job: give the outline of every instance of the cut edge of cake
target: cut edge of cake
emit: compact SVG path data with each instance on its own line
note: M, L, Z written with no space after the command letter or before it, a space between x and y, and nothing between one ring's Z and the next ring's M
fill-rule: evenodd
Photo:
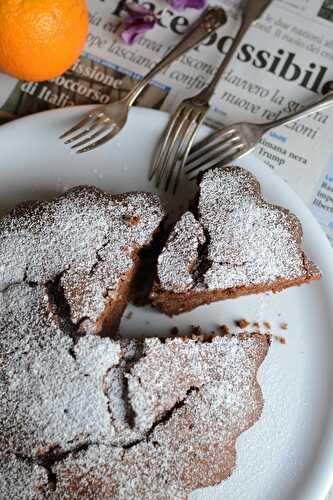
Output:
M77 186L48 201L34 201L22 203L0 219L0 257L3 264L0 268L0 292L13 284L22 283L40 284L45 285L50 301L50 310L61 311L61 316L65 317L68 329L74 336L88 333L106 336L114 336L117 331L123 312L129 301L133 282L140 264L140 252L151 245L157 236L166 214L157 195L144 192L133 192L117 195L105 192L93 186Z
M302 227L296 216L286 209L265 201L261 195L260 186L253 174L239 167L218 167L203 174L199 183L199 194L191 210L182 215L175 225L159 257L156 276L150 296L152 304L170 316L189 311L201 305L240 296L265 292L278 292L290 287L307 283L320 279L321 275L319 269L305 254L302 248ZM272 278L259 280L256 276L265 275L265 267L272 272ZM245 268L243 284L240 276ZM261 266L260 251L264 255ZM257 230L259 240L254 239ZM277 240L285 238L285 243ZM290 260L288 263L288 248Z

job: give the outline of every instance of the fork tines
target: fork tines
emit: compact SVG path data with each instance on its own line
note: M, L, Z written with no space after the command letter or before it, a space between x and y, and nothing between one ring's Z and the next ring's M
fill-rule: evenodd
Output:
M83 153L92 150L110 140L117 132L117 127L114 123L110 123L111 121L103 112L93 111L86 116L74 126L68 130L59 137L60 139L69 138L63 142L66 144L72 144L70 149L76 149L76 153ZM93 143L94 139L99 139L94 142ZM75 132L79 132L76 135Z
M175 193L179 183L181 172L195 133L200 126L205 116L205 110L198 110L183 102L172 116L164 133L161 141L150 173L149 180L151 180L155 175L156 179L155 183L158 188L164 181L164 188L166 192L172 184L172 192Z
M186 173L189 177L189 181L193 179L197 176L199 170L203 168L206 170L216 165L222 165L242 156L247 153L246 144L243 143L240 135L234 127L230 126L222 130L218 130L196 144L192 149L188 157L186 165Z

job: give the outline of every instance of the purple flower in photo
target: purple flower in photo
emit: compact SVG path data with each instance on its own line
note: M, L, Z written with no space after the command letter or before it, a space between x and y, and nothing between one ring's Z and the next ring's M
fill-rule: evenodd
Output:
M169 4L176 10L180 11L184 10L188 8L201 9L206 6L207 0L168 0Z
M120 35L123 41L127 44L133 44L141 35L150 30L154 27L157 20L157 16L149 10L135 3L126 4L126 8L128 15L124 20L120 29Z

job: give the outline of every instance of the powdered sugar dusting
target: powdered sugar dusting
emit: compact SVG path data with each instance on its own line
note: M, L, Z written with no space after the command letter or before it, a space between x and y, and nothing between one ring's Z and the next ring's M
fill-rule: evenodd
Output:
M272 282L277 279L283 279L292 280L307 275L307 270L304 265L302 251L300 247L302 232L300 224L296 217L286 210L267 203L261 198L258 184L251 174L235 166L221 169L215 169L205 174L200 185L199 216L201 222L207 231L210 237L207 259L212 263L203 279L204 284L210 289L255 285Z
M103 310L109 293L116 289L122 277L133 265L133 254L149 242L164 216L164 212L157 196L146 193L130 193L118 196L112 196L95 188L86 186L74 188L54 200L41 202L31 202L20 206L0 221L0 291L12 284L25 281L43 284L61 276L66 298L70 306L73 322L77 323L83 318L91 318L93 322Z
M122 358L118 366L110 369L107 374L104 381L104 388L108 401L108 405L112 430L112 444L116 446L125 446L144 438L144 433L134 425L134 419L133 408L129 397L128 384L128 378L133 365L140 363L143 352L144 341L141 339L121 339L121 344Z
M135 387L140 390L138 395L129 389L129 400L137 418L143 414L143 419L135 420L135 428L139 424L142 434L142 439L128 447L91 446L88 450L73 454L55 466L58 480L55 498L83 498L152 499L184 499L193 489L215 484L230 475L235 463L235 440L239 434L252 425L260 416L262 405L262 395L256 380L256 372L267 351L267 341L265 337L217 337L210 342L188 339L173 339L163 343L158 339L145 339L142 354L129 371L129 387L133 379L137 381Z
M193 286L194 282L192 274L193 269L198 259L198 246L204 243L205 239L202 227L195 219L191 212L186 212L176 224L163 250L158 259L158 277L162 287L166 290L172 290L176 292L184 292L188 290ZM168 271L172 269L172 274Z
M22 499L33 500L44 497L43 490L46 489L48 481L46 470L38 465L28 463L28 462L18 458L11 454L7 454L0 452L0 495L1 499L16 500Z
M57 324L49 311L48 298L42 285L32 288L26 284L12 286L0 295L1 305L0 322L1 366L0 391L2 406L2 417L0 427L0 449L12 449L24 455L34 457L50 448L58 447L66 450L86 442L107 441L112 437L106 396L103 391L103 378L108 369L118 363L120 358L120 345L108 339L91 336L79 338L75 346L73 340L58 329Z
M278 280L290 281L314 277L319 278L319 270L305 257L301 248L302 228L297 218L287 210L264 201L261 196L259 184L252 174L238 167L214 168L205 173L200 184L200 194L198 204L198 221L188 219L188 227L182 226L182 231L177 231L177 247L167 242L165 250L168 254L168 259L159 259L158 275L162 289L175 292L226 289L241 287L250 287L258 285L272 285ZM190 256L197 251L197 243L193 238L194 227L200 223L205 232L207 243L205 251L199 258L203 264L201 273L194 275L189 272L186 278L187 288L184 287L184 275L173 264L181 248L185 248ZM175 237L173 232L170 237L171 242Z
M148 430L154 422L177 403L185 398L188 391L192 388L198 389L211 380L222 383L226 382L229 378L235 382L237 378L245 378L247 373L251 373L255 366L243 346L236 338L224 338L216 337L210 342L196 342L190 339L186 342L178 338L167 340L164 345L156 338L144 340L144 356L140 362L135 364L128 377L128 385L130 402L135 414L135 425L141 430ZM234 386L230 386L231 392Z

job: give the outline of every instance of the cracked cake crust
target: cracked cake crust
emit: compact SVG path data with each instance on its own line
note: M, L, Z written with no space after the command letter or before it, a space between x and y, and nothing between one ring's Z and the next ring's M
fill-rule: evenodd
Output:
M61 328L54 312L49 310L47 294L43 286L11 285L1 296L1 311L7 311L1 317L0 391L2 404L0 426L0 450L24 457L28 464L42 466L48 471L50 483L46 493L40 487L40 478L30 475L35 498L64 498L105 499L110 498L123 499L134 498L168 499L185 498L195 488L216 484L232 472L235 461L235 439L259 418L263 404L261 391L256 379L257 370L268 350L268 342L265 336L258 336L156 339L116 340L88 335L74 338ZM15 475L8 468L6 482L0 484L0 497L8 484L15 484ZM22 498L19 483L7 498L15 500Z
M53 498L115 498L120 499L137 498L166 499L185 498L195 488L215 484L232 473L235 461L235 439L259 418L263 404L261 391L256 379L257 370L268 350L268 342L265 336L175 338L171 339L122 339L118 341L94 336L79 337L75 340L59 328L47 306L47 298L43 289L22 284L13 286L5 292L7 316L11 318L11 328L2 332L1 386L2 414L0 434L3 438L0 447L8 453L24 456L30 465L43 466L48 472L50 481L46 496ZM30 307L20 336L22 300ZM44 498L45 489L41 489L39 476L33 486L38 492L36 498ZM11 499L24 498L13 486ZM16 482L10 476L5 484Z
M267 337L245 335L241 337L215 337L206 342L201 339L171 339L164 342L156 338L144 340L139 357L128 372L128 399L135 418L122 423L137 431L137 440L127 443L128 434L123 433L123 445L109 447L102 444L89 446L87 450L70 454L62 461L55 464L53 470L57 478L57 487L54 495L66 499L103 499L112 498L124 500L129 498L159 500L185 499L193 489L214 485L230 475L235 465L235 441L240 434L254 424L261 414L263 401L261 391L256 379L257 369L265 357L268 349ZM131 380L137 390L131 391Z
M10 500L45 499L130 499L172 500L186 498L193 489L215 484L230 475L235 465L235 439L258 419L262 411L263 397L255 375L268 350L267 337L258 335L161 339L114 339L89 334L102 332L99 327L91 328L92 317L98 326L96 311L105 311L105 302L97 298L98 309L90 294L99 292L113 275L119 293L117 278L127 272L121 260L112 265L110 248L123 248L124 239L112 241L112 233L116 239L123 223L135 226L139 232L127 235L126 254L131 243L133 249L146 243L158 226L162 216L161 208L148 195L145 215L137 216L136 200L142 202L142 194L133 195L136 201L117 204L114 197L106 197L93 188L78 188L52 202L31 203L14 211L15 220L6 219L0 222L0 398L0 496ZM85 233L82 239L70 233L89 220L95 239ZM108 241L104 237L111 210L113 225ZM74 284L81 281L81 271L85 274L82 296ZM109 261L111 274L98 275L100 266L104 268ZM101 215L101 205L108 214ZM63 227L59 233L60 217Z
M320 278L320 271L305 255L301 247L302 241L302 227L296 216L286 209L266 202L261 196L259 183L251 173L239 167L219 167L210 170L203 175L199 187L199 195L195 207L196 217L190 212L185 213L176 224L158 260L157 275L151 295L151 302L169 316L191 310L200 305L238 296L269 291L277 292L291 286L303 284ZM191 268L176 268L173 264L179 257L180 253L186 251L188 255L196 254L196 265ZM192 236L199 231L205 235L205 241L200 247Z
M39 201L22 204L0 220L0 291L4 291L10 285L23 282L40 284L57 283L56 293L60 294L69 313L69 320L83 333L111 335L117 331L121 316L128 300L131 286L138 264L138 254L142 248L150 244L165 215L158 196L143 192L129 193L115 196L93 187L79 186L69 190L65 194L50 201Z
M1 498L12 500L36 500L44 497L46 493L48 485L48 475L46 469L24 458L17 456L13 453L4 453L0 451L0 490Z
M107 370L118 363L121 354L119 345L109 339L88 335L74 339L59 328L57 319L48 307L48 297L44 287L38 286L33 287L24 284L12 286L0 295L0 397L2 404L0 427L0 450L9 450L36 459L51 451L71 449L88 442L109 441L111 437L106 397L101 390L104 375Z

